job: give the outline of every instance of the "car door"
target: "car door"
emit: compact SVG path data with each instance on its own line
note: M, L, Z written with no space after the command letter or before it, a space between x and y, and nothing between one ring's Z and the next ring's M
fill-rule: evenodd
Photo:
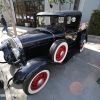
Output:
M69 47L74 45L75 43L75 41L77 37L77 29L76 25L77 27L76 22L76 17L74 16L66 16L65 21L65 37L68 43Z

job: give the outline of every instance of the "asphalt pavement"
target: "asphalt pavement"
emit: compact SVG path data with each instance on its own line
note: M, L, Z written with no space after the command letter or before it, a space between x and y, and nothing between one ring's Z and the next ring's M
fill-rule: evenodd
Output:
M55 65L51 64L48 66L47 66L50 70L50 78L48 82L44 88L39 92L36 94L29 96L28 96L24 93L22 89L22 85L15 85L15 84L11 82L11 87L9 90L6 85L8 79L11 78L14 73L15 68L14 67L7 64L0 64L0 70L4 71L3 72L2 74L0 71L0 79L3 79L5 83L5 88L1 90L0 91L0 100L99 100L100 98L100 84L99 84L96 82L97 80L100 76L100 44L98 43L88 42L85 46L85 48L82 53L78 53L73 56L69 61L62 65ZM8 38L8 34L7 36L6 33L2 35L2 33L0 32L0 40L1 42L4 38ZM4 53L0 52L0 61L3 61L3 54ZM2 98L2 94L4 94L7 96L3 97ZM1 30L1 27L0 29Z

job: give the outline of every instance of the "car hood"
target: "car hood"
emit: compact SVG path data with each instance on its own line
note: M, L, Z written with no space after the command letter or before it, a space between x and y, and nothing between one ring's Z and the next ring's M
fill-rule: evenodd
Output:
M31 45L35 45L41 43L45 43L43 42L47 41L45 42L50 41L54 39L53 33L52 33L47 30L43 30L38 29L34 30L30 32L28 32L24 34L18 36L18 37L21 42L24 48L25 47L29 45L30 46Z

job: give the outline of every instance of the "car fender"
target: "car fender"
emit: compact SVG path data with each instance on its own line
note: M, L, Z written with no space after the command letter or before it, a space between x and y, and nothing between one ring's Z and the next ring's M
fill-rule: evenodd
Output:
M48 64L49 60L45 59L46 60L42 59L38 58L40 59L33 59L29 60L25 66L19 67L21 68L17 71L15 73L13 77L13 82L16 84L21 84L26 80L33 74L38 70Z

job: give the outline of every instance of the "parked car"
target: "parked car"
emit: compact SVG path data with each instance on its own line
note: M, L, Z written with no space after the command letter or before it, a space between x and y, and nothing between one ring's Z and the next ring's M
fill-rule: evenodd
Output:
M41 12L37 14L37 21L38 27L34 30L18 36L5 40L1 42L3 44L0 46L0 50L4 52L4 58L7 63L12 65L16 67L18 69L15 73L13 77L8 81L8 85L9 87L9 83L12 79L15 84L22 84L24 92L28 95L36 93L40 91L46 84L50 76L50 72L49 71L46 67L47 64L52 63L63 63L67 57L68 59L70 54L71 55L70 58L73 56L71 52L72 51L75 49L80 52L82 52L84 48L84 45L87 41L87 36L86 29L79 30L80 23L82 15L83 14L79 11L61 11L57 12L53 11L51 12Z

